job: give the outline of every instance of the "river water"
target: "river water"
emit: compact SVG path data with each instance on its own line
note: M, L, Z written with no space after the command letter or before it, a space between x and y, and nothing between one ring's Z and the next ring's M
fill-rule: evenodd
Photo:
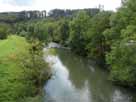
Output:
M103 69L98 67L91 62L84 58L78 56L67 50L60 49L56 49L56 55L49 55L45 57L46 61L48 61L52 69L53 76L52 77L47 83L45 87L46 94L45 98L45 102L132 102L132 92L129 91L123 88L115 86L107 79L108 77L108 72L107 72Z

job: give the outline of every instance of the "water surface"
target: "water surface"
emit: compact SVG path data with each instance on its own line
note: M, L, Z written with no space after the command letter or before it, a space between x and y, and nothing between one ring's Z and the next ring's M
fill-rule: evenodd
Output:
M52 69L53 76L52 77L47 83L45 87L46 92L45 101L46 102L132 102L132 94L131 92L120 87L115 86L107 79L108 77L108 73L104 70L101 68L99 68L90 61L89 61L86 59L78 56L67 50L60 49L56 49L57 53L56 55L48 55L45 59L49 62Z

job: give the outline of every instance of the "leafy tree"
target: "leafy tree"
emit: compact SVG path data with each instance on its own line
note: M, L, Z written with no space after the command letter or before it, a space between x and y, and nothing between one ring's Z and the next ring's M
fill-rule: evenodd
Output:
M29 80L27 81L32 80L33 84L35 85L37 89L37 93L39 93L39 95L42 91L43 85L44 85L46 80L48 79L50 75L48 67L48 64L44 61L43 56L43 49L42 51L43 46L42 43L37 40L31 40L29 41L31 45L29 51L28 55L22 57L22 64L24 67L25 79Z
M63 44L64 45L68 44L67 43L67 42L69 35L69 24L68 20L64 19L61 20L57 21L59 22L56 22L58 26L57 25L56 32L57 38L59 43Z
M86 41L85 42L87 30L89 29L90 23L90 18L87 14L87 13L83 11L84 12L79 12L75 18L73 18L73 19L70 23L70 31L69 42L72 49L74 49L74 51L80 54L81 54L85 55L85 51Z
M134 0L123 0L123 2L122 6L118 11L118 12L114 14L111 18L111 28L104 32L104 35L109 39L110 37L110 40L109 40L112 50L111 48L111 52L108 53L106 59L107 59L107 63L109 64L111 68L110 70L111 80L116 81L123 85L134 86L136 85L136 76L135 65L136 65L135 61L136 57L135 58L136 43L135 45L136 39L136 17L135 19L136 14L135 11L136 9L135 4L136 6L136 1Z
M134 42L122 41L121 43L116 45L117 46L112 47L112 51L111 52L107 54L107 63L111 65L110 74L111 80L116 81L123 85L127 85L132 86L136 85L136 67L135 69L136 61L133 59L136 59L136 43Z
M86 35L86 39L88 42L86 46L86 48L88 52L88 56L89 56L97 60L99 59L100 61L104 61L105 57L105 53L107 50L108 45L106 44L106 40L104 34L103 36L103 32L107 29L110 28L109 21L110 23L110 17L112 13L110 12L101 12L99 13L91 19L91 25Z

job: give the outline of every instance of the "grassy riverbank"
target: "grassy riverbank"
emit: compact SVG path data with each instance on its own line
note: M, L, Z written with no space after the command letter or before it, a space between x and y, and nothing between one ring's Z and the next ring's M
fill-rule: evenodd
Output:
M36 97L34 98L32 97L36 95L37 86L32 83L34 83L33 80L28 79L27 80L25 76L31 75L31 73L26 72L25 73L23 64L21 64L21 59L20 61L21 56L27 55L29 51L29 47L30 47L28 42L27 42L25 38L16 36L9 36L8 38L4 40L0 40L0 102L20 102L23 100L25 100L25 102L29 101L27 102L36 102L36 99L40 97Z

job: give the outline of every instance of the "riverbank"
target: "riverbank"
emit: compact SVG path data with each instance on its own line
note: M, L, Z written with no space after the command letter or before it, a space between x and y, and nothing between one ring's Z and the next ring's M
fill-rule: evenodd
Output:
M34 82L38 77L35 78L35 80L34 80L34 76L31 72L36 70L31 70L28 68L26 68L26 64L27 65L30 67L32 63L28 62L31 61L29 53L30 45L26 40L24 37L22 37L11 35L13 36L9 36L7 39L3 40L0 40L0 78L0 102L39 102L42 94L37 93L37 89L39 89L39 87ZM45 77L47 81L46 74L43 79L43 83L47 82L45 80ZM39 60L41 62L42 59L40 60L36 58L38 63ZM46 65L44 69L44 71L47 70ZM38 73L37 71L35 74ZM36 63L35 65L37 66ZM39 67L40 69L40 66Z

